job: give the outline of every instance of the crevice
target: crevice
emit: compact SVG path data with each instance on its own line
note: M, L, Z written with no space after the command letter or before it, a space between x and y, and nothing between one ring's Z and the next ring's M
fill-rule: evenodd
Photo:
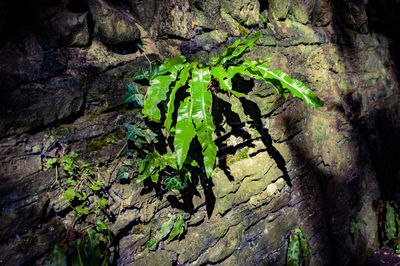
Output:
M66 6L67 10L68 10L74 13L81 13L88 12L89 10L89 6L87 2L88 1L76 0L70 0Z
M301 131L303 130L300 130L291 135L286 138L285 138L282 140L273 140L274 143L276 143L280 144L285 142L289 142L290 141L296 137L303 132Z
M129 234L129 231L135 226L139 224L141 224L140 221L140 219L135 219L129 223L121 229L120 229L118 233L114 236L112 245L114 245L118 244L121 239Z
M267 0L261 0L263 1L259 1L260 7L260 13L261 13L266 10L267 11L269 11L269 1Z

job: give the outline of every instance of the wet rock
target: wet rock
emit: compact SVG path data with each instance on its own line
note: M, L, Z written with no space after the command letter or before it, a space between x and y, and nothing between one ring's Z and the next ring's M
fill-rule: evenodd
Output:
M240 23L237 21L230 15L223 10L221 10L221 17L229 31L232 35L236 36L240 36L241 34L240 27Z
M129 229L128 226L136 221L140 217L140 213L139 210L135 209L129 209L119 214L117 218L115 223L112 224L111 229L111 230L115 236L123 230Z
M2 175L0 195L1 199L0 203L2 224L0 230L0 238L4 241L16 234L20 234L38 225L41 220L46 216L48 200L47 190L54 181L54 174L53 170L48 172L41 172L15 180L10 176Z
M230 1L224 0L221 3L221 9L228 14L234 18L238 22L247 26L254 25L259 23L260 10L260 6L258 1L241 0Z
M59 37L61 43L67 46L87 46L89 43L89 38L88 17L87 13L80 13L78 14L66 11L59 13L51 19L50 23L54 30L53 30ZM53 38L55 37L53 34Z
M52 250L56 243L60 241L64 235L65 229L61 221L54 218L47 223L41 224L39 228L31 229L27 233L19 235L17 234L14 239L7 244L0 243L0 247L2 251L0 258L2 265L21 265L34 264L39 262L43 263L43 256L47 253L52 253Z
M290 46L302 44L307 45L314 44L318 44L327 43L328 39L325 33L322 31L315 30L309 26L304 25L295 21L287 20L283 21L277 21L275 25L269 25L271 31L274 32L274 36L278 36L278 38L271 38L271 32L266 30L266 40L262 39L258 42L262 45L275 45Z
M160 16L160 36L175 36L179 38L188 39L192 37L193 33L193 29L194 17L191 11L190 4L188 0L172 0L165 4Z
M95 25L95 32L99 34L99 36L102 42L108 45L117 45L125 43L137 42L140 38L140 32L135 23L136 23L134 19L130 14L116 6L112 6L109 2L102 0L88 0L89 5L91 14L92 14Z
M271 0L267 2L269 3L269 9L274 17L278 20L282 20L286 19L287 15L288 15L289 9L291 2L291 0Z
M228 230L228 225L220 221L216 220L214 221L209 221L198 228L194 227L189 228L189 229L183 240L179 241L174 241L169 244L165 247L168 250L175 250L175 252L179 252L178 263L181 264L192 262L198 258L202 253L202 251L206 250L215 245L216 242L223 237L224 237ZM184 250L179 249L180 246L185 246ZM194 238L197 241L193 241Z
M130 1L126 1L131 9L133 13L133 15L141 24L143 26L147 29L151 27L152 24L159 6L162 2L163 1L151 0L128 0Z
M193 5L194 7L194 21L195 25L206 29L217 29L218 25L220 22L220 8L221 4L220 1L214 0L207 0L203 1L199 0L200 1L195 1Z
M127 265L131 264L136 261L139 254L146 249L146 243L150 237L150 230L143 231L139 232L139 229L134 229L134 232L124 237L119 241L119 245L120 249L118 263L120 265ZM149 264L144 264L147 265Z
M15 89L9 94L2 99L1 107L0 136L18 134L36 128L42 128L57 120L61 120L76 114L81 110L83 102L83 92L80 88L79 82L71 76L66 75L64 76L58 76L48 80L44 83L34 83L22 85Z
M196 46L200 47L205 50L210 50L216 47L219 47L220 44L225 42L226 41L228 37L228 33L226 31L220 30L212 30L214 31L206 32L204 33L196 36L194 40Z
M174 265L174 263L176 263L177 258L176 260L177 255L173 253L163 250L159 250L159 251L152 253L145 253L144 256L139 256L135 258L134 264L147 266L156 265ZM131 265L129 264L125 264L121 263L121 265Z
M303 24L307 24L312 13L314 8L315 2L315 0L294 0L293 2L292 0L291 10L291 14L294 16L295 20Z
M333 14L332 6L331 1L327 0L315 0L314 11L313 9L312 18L313 23L317 26L325 26L329 24L332 18Z

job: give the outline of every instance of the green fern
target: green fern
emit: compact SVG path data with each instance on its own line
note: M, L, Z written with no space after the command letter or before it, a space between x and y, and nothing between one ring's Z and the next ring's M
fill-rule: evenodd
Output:
M219 86L219 90L238 97L244 96L232 88L232 78L238 74L243 74L253 78L264 80L275 88L277 93L283 94L286 99L290 94L303 100L307 104L314 107L321 107L323 103L312 91L301 82L291 78L281 70L272 70L266 64L267 60L256 61L240 60L245 52L253 48L254 44L262 35L258 31L254 37L243 40L238 40L230 46L218 57L213 58L209 64L202 65L195 62L189 63L183 55L165 60L157 70L156 74L151 73L150 85L145 96L142 112L149 120L159 123L163 122L166 129L173 138L173 155L169 158L175 158L177 170L183 169L191 143L196 137L201 145L204 167L207 177L211 175L216 161L217 147L213 140L213 134L216 128L213 122L212 109L212 94L211 87L214 79ZM166 168L160 161L161 155L152 153L148 161L152 160L156 164L142 171L146 174L140 176L140 181L151 176L154 182L158 180L158 171ZM176 97L179 90L185 90L185 97L180 102L179 107L175 110ZM146 73L141 76L146 77Z

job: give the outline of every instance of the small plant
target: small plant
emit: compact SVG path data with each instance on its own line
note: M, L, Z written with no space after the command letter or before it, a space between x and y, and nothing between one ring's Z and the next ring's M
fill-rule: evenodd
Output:
M180 176L172 180L166 184L178 184L182 185L191 177L185 165L193 165L204 168L207 177L210 177L215 165L217 151L217 147L213 139L213 134L216 128L213 122L212 107L213 93L221 92L238 97L243 97L242 93L235 91L232 85L232 78L238 74L265 81L273 86L275 90L286 98L291 94L303 100L309 105L315 107L320 107L324 103L314 93L301 82L291 78L281 70L271 70L267 64L268 59L258 61L240 60L244 53L253 47L255 42L262 36L258 31L254 37L244 40L238 40L230 46L218 57L213 58L211 62L203 65L196 62L187 62L185 56L180 56L167 59L158 67L154 67L150 73L144 70L134 76L134 80L148 79L150 84L143 99L139 94L137 88L133 84L128 84L128 94L124 102L133 102L137 106L142 108L142 114L151 121L163 124L168 136L173 138L173 145L172 152L161 154L152 147L147 154L141 154L138 161L140 174L136 182L140 182L147 178L151 177L152 181L158 182L159 177ZM201 145L202 160L193 161L187 154L195 137ZM138 145L140 139L146 138L146 133L134 132L127 126L128 132L127 138ZM133 132L135 137L129 137ZM164 185L167 180L163 179Z
M166 223L162 224L160 232L156 232L155 236L151 238L148 242L148 249L152 251L156 250L159 242L169 236L168 241L172 241L176 238L177 239L181 236L185 229L184 215L180 214L169 214L169 219Z
M64 189L63 197L68 200L69 204L74 210L77 217L89 214L89 206L94 206L93 210L96 215L98 215L102 212L107 212L106 208L108 204L105 195L104 189L105 185L104 180L102 180L101 173L95 167L91 167L90 164L82 161L78 163L77 159L79 156L76 152L72 151L69 155L65 155L60 158L52 158L47 160L45 164L46 168L56 168L56 180L53 185L59 181L59 174L58 169L61 167L66 174L66 183L63 189ZM93 194L93 202L90 201L88 196Z
M291 232L289 239L286 260L286 265L288 266L292 266L309 265L310 263L311 257L310 246L308 241L304 235L302 231L302 230L298 228Z
M104 252L110 244L109 239L104 240L104 234L102 239L102 233L98 232L104 229L97 228L95 229L91 229L87 231L87 235L63 245L56 245L54 249L52 259L43 265L52 266L74 265L85 266L103 266L108 265L108 253Z
M353 242L357 242L360 236L359 222L365 225L367 225L366 221L362 219L359 219L357 220L353 218L354 219L351 219L349 227L349 232L352 237Z
M62 196L66 199L73 210L75 215L75 220L68 228L64 240L54 248L52 260L45 265L108 265L106 249L111 245L110 232L107 224L103 222L100 216L108 216L108 203L106 199L105 184L98 169L83 161L78 162L79 155L73 151L59 158L51 158L46 161L45 168L55 168L56 172L56 180L50 189L57 183L64 192ZM74 229L74 224L78 219L87 217L91 213L93 213L92 220L85 220L90 226L79 230ZM66 180L62 187L59 175L59 168L62 168L65 173ZM86 231L87 235L81 233Z
M397 204L393 201L387 201L379 204L377 212L378 216L378 231L379 229L381 243L387 245L395 247L396 253L400 254L400 210Z

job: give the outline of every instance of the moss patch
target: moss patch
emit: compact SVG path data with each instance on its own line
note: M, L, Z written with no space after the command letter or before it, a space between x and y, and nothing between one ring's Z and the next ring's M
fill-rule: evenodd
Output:
M228 155L227 158L227 166L230 166L236 162L241 160L249 158L248 155L249 148L247 147L244 148L240 150L234 155Z
M120 134L116 134L112 135L109 135L103 136L97 139L89 141L88 144L87 148L87 152L91 152L101 150L102 148L115 142L120 138L120 136L116 137L115 135L119 135ZM118 131L117 133L119 133Z
M76 128L74 126L62 125L55 129L50 131L50 135L57 136L66 136L73 135L75 132Z

